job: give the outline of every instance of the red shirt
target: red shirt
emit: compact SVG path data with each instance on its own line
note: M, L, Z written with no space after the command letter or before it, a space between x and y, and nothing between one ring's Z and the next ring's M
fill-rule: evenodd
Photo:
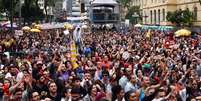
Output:
M165 47L163 48L169 48L170 44L170 41L169 40L165 40L165 42L163 46Z

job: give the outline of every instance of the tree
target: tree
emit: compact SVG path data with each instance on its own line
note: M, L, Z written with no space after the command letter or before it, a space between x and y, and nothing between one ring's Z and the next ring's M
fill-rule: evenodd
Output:
M133 0L117 0L117 1L120 5L121 13L120 14L122 18L121 17L122 20L125 19L126 13L127 15L129 8L130 10L131 5L131 1Z
M0 0L0 2L1 4L0 4L0 8L2 12L6 12L7 14L11 14L12 10L14 10L16 8L17 3L19 2L19 0ZM13 1L13 5L12 5L12 1ZM13 7L12 7L13 6Z
M4 12L3 11L3 2L4 1L0 0L0 13Z
M119 0L119 1L124 8L129 9L130 8L130 4L132 0Z
M43 19L44 15L43 14L43 10L40 10L39 6L38 5L38 0L24 0L24 4L22 6L22 16L24 19L24 23L27 22L37 21ZM20 2L19 1L19 0L0 0L0 12L4 12L7 14L5 15L9 15L8 16L11 21L11 14L12 12L14 17L18 17L19 11L19 6L18 6ZM12 6L12 1L13 1L13 5Z
M1 11L0 9L1 14L3 12L5 12L7 16L7 19L8 17L11 23L11 30L13 33L13 27L12 29L13 23L13 18L15 13L15 9L17 4L19 1L20 0L0 0L0 4L1 2L0 7Z
M188 26L192 25L192 24L194 17L194 13L190 11L188 10L190 9L187 9L182 12L183 14L183 24Z
M130 9L128 11L128 12L125 17L127 19L129 19L132 24L136 22L138 21L136 20L142 20L142 18L140 14L140 7L138 6L134 6L130 7ZM136 14L138 16L135 17L132 15Z
M47 12L48 14L47 9L49 7L54 7L55 6L55 2L57 1L53 0L44 0L44 7L46 20L46 21L50 20L47 18L49 18Z
M43 20L44 17L43 10L40 9L38 5L37 0L25 0L23 5L22 6L22 16L24 19L24 25L26 21L27 22L30 24L31 22L40 21L38 20Z
M178 26L191 26L193 21L193 14L190 10L189 12L189 9L185 9L187 10L177 10L173 12L168 12L166 17L167 19L167 21L169 21L177 25Z

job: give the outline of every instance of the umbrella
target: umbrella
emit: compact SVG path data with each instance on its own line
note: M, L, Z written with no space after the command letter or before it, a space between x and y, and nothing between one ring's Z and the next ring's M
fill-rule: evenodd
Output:
M21 28L23 29L21 30L28 31L31 29L31 28L27 26L25 26Z
M39 29L41 29L41 25L37 24L38 25L34 25L34 28Z
M142 27L142 25L141 24L137 24L133 27Z
M35 32L37 33L42 32L38 29L31 29L30 32Z
M67 29L73 29L73 25L69 24L64 24L64 28Z
M177 31L176 30L175 35L176 37L185 36L190 36L191 35L191 31L190 31L186 29L181 29Z
M32 23L33 26L37 25L35 24L37 23Z

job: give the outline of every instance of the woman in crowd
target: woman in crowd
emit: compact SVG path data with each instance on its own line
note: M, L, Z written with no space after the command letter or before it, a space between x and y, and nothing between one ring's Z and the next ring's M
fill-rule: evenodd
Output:
M111 101L160 101L164 100L173 101L187 101L200 100L201 96L200 84L201 68L201 35L195 35L187 37L175 37L171 34L169 35L159 31L152 30L148 36L146 30L131 28L127 34L111 31L101 31L94 33L82 34L80 40L76 44L76 49L72 50L73 42L74 41L71 34L67 35L63 34L62 30L53 30L43 31L40 33L25 33L21 36L15 36L8 33L0 37L0 87L0 98L4 101L15 100L13 99L24 101L37 101L41 100L46 101L84 101L102 101L106 100ZM79 51L75 52L77 48ZM72 54L74 52L77 54Z

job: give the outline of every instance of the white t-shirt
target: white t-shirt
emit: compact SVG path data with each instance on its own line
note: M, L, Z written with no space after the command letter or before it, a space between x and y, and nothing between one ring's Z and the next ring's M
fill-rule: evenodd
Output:
M153 99L152 101L164 101L166 99L162 98L155 99L157 98Z
M20 81L23 77L24 76L23 72L20 72L17 74L16 81Z
M9 73L6 73L5 77L6 79L11 78L12 78L12 77L11 73L7 72Z
M130 56L130 54L126 51L127 52L123 52L122 57L123 59L127 60Z

